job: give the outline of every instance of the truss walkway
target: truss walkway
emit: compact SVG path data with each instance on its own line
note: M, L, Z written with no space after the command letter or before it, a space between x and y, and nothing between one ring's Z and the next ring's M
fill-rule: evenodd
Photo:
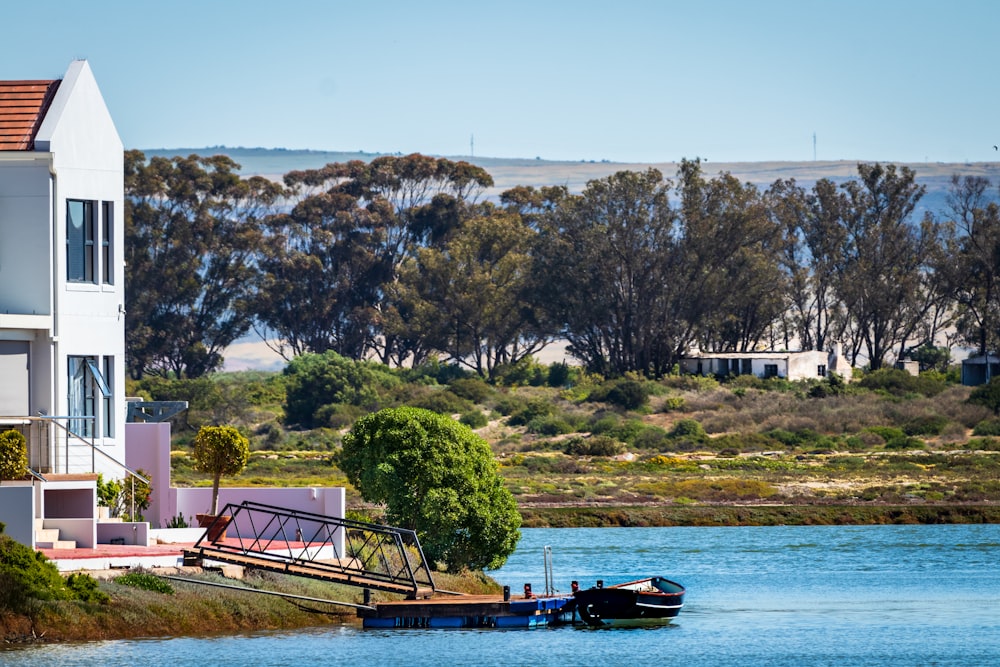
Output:
M246 501L239 504L228 504L198 542L184 552L184 564L194 564L207 560L222 562L400 594L412 599L428 597L434 593L435 586L416 534L410 530L338 518ZM225 530L220 530L227 516L231 516Z

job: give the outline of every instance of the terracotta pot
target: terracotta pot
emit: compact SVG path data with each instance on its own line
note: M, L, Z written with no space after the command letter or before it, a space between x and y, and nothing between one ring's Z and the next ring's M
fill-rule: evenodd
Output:
M206 535L209 541L215 542L224 537L227 528L232 519L231 515L215 515L207 513L195 515L200 527L208 528Z

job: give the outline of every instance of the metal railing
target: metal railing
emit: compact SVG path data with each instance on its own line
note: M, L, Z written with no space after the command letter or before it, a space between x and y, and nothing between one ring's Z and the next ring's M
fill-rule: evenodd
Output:
M95 420L94 416L59 416L40 415L32 416L0 417L0 428L9 427L19 431L24 435L28 445L29 465L29 473L32 477L41 481L46 481L45 474L65 474L72 471L73 451L82 451L90 457L90 472L95 474L98 455L109 461L123 471L133 485L131 497L135 498L134 485L136 480L149 485L150 480L106 452L99 447L92 436L88 439L70 428L70 423L81 423ZM135 516L134 504L130 511Z
M272 506L250 501L225 505L216 520L221 530L213 530L213 525L186 554L192 559L217 560L356 586L416 596L421 589L435 590L432 576L415 531ZM236 537L226 538L227 531Z

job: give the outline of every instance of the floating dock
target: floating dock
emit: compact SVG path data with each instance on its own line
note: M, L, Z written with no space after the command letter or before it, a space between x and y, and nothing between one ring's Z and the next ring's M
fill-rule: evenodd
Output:
M461 595L459 596L401 600L376 603L373 609L360 609L357 614L363 621L363 628L530 628L572 623L575 619L575 602L572 595L550 595L526 598L506 599L499 595Z

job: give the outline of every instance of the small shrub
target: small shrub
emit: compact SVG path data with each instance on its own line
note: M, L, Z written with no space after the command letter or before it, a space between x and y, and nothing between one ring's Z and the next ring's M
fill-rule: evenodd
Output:
M67 586L72 593L74 598L87 603L106 604L111 600L110 596L99 588L98 581L88 574L84 573L75 573L69 575L66 580Z
M994 415L1000 415L1000 376L992 378L989 383L976 387L970 394L968 400L970 404L980 405L993 411Z
M650 389L647 383L634 380L625 380L617 383L609 390L606 396L607 402L627 410L633 411L641 408L649 401Z
M428 391L428 393L410 402L410 406L425 409L443 415L449 415L461 413L468 411L472 408L470 401L461 398L449 390L437 391Z
M560 417L548 415L544 415L532 419L527 425L527 431L545 436L554 436L573 432L573 427L566 421Z
M623 452L625 448L624 444L610 437L599 435L595 435L586 438L582 437L575 437L568 440L565 445L564 452L569 455L586 456L613 456Z
M902 370L885 368L866 374L860 381L860 386L871 390L882 391L894 396L903 397L914 394L930 397L935 396L945 389L947 385L942 377L929 374L914 376Z
M464 424L474 429L481 428L488 424L488 418L481 410L472 410L462 414L459 419L460 423Z
M0 433L0 480L14 480L23 478L27 475L28 467L28 461L26 440L23 434L13 428Z
M449 389L452 393L461 398L477 404L482 404L491 396L495 393L495 390L479 377L474 377L470 378L458 378L449 383Z
M561 362L556 362L549 366L547 382L548 386L556 388L568 386L571 382L571 370L568 364Z
M32 600L63 600L72 598L73 594L54 564L43 555L5 535L0 534L0 608L22 613L30 605Z
M642 430L637 433L630 444L637 449L648 450L661 450L669 440L668 434L661 428L653 426L645 426Z
M691 441L702 442L708 437L700 422L693 419L682 419L675 423L669 434L671 438L678 439L685 439Z
M992 418L990 419L983 420L976 424L973 430L973 435L978 437L995 436L1000 436L1000 418Z
M940 415L926 415L915 418L903 425L903 430L906 435L913 436L939 436L950 420Z
M335 403L322 406L316 410L313 420L315 424L322 425L328 428L337 429L347 428L352 425L355 421L366 413L365 409L358 406L347 404L337 404Z
M664 399L661 410L664 412L677 411L682 411L685 407L685 400L683 396L669 396Z
M170 583L162 578L147 572L140 570L134 570L114 579L115 583L122 585L149 591L170 595L174 594L174 590Z
M513 426L526 425L534 419L538 417L551 416L556 408L548 401L538 399L534 399L529 401L520 409L510 415L507 421L508 425Z

